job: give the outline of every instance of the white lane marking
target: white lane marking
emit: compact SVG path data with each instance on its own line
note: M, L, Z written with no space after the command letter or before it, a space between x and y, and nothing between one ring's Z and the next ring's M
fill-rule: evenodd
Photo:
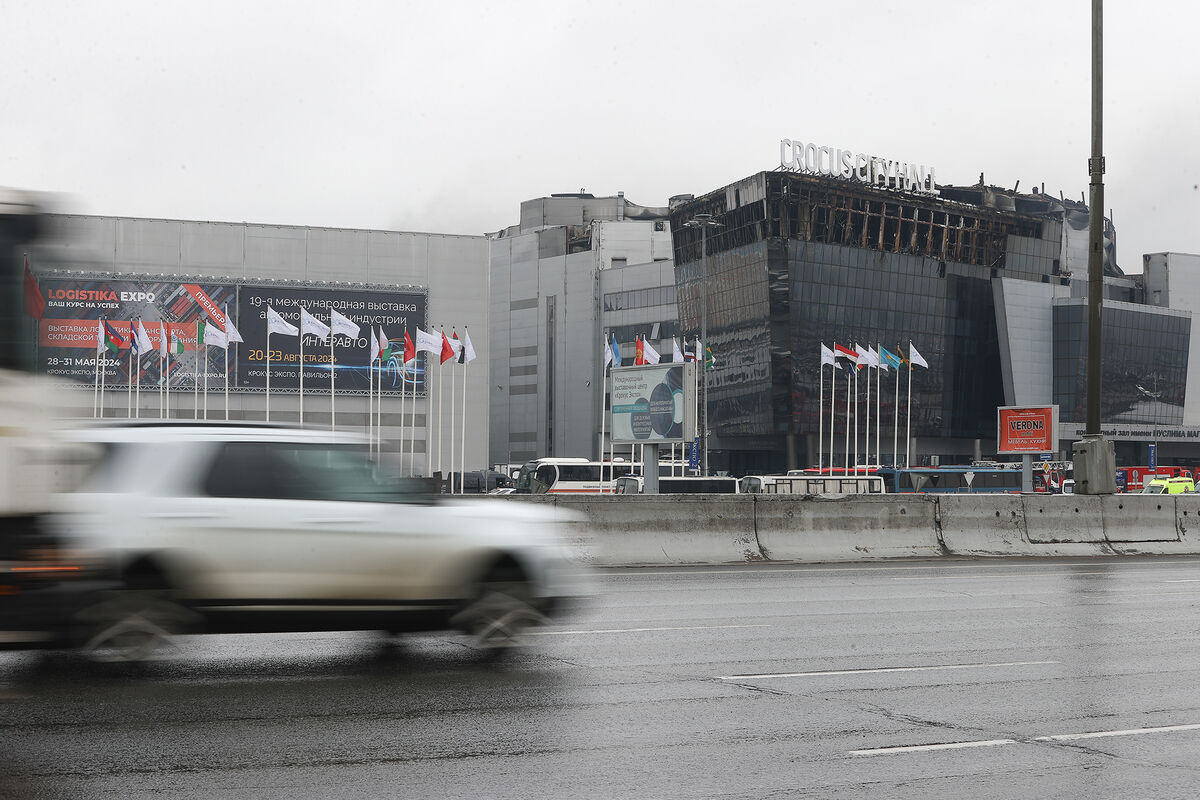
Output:
M1004 739L958 742L928 745L904 746L876 748L849 751L849 755L876 755L985 747L1034 742L1066 742L1090 739L1120 737L1173 732L1179 732L1200 730L1200 724L1182 724L1177 725L1106 731L1041 736L1026 740Z
M1063 662L1055 660L1044 660L1042 661L1029 661L917 666L907 667L869 668L862 669L817 671L788 673L749 674L726 676L715 676L720 680L753 680L779 678L813 677L905 672L972 669L1040 665L1058 664Z
M527 635L540 636L607 634L642 632L677 631L760 628L770 627L770 624L740 624L735 625L686 626L670 627L652 627L621 629L582 630L556 631L545 631L531 632Z
M1086 562L1056 562L1043 565L1033 564L1005 564L987 565L976 563L943 563L929 562L920 564L897 566L876 564L840 567L795 567L743 568L739 565L732 565L728 568L717 570L694 570L683 564L673 570L643 571L637 568L614 568L610 571L602 569L597 573L603 577L609 578L653 576L732 575L799 572L814 573L875 572L928 570L936 572L930 578L943 577L946 571L960 571L968 569L986 570L998 577L1006 577L1011 573L1004 573L1005 569L1041 567L1034 575L1057 575L1051 569L1087 566L1096 567L1097 559ZM1190 564L1199 564L1200 560L1193 559L1181 560L1172 559L1163 561L1111 562L1102 562L1115 567L1129 567L1153 564L1168 567ZM1159 570L1137 570L1120 568L1103 574L1120 575L1139 573L1153 573ZM1082 574L1063 571L1063 575Z
M890 747L848 751L850 755L873 755L931 751L987 747L1014 744L1017 740L1009 739L987 740L926 745Z
M1072 741L1086 739L1128 736L1168 732L1200 730L1200 724L1184 724L1180 725L1165 726L1109 731L1056 735L1037 737L1032 741Z
M1167 580L1164 582L1171 583L1181 583L1200 582L1200 579L1174 579L1172 580Z

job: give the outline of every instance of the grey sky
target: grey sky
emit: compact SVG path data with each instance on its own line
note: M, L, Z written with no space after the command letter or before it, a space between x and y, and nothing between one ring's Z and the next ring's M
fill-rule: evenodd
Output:
M993 3L600 2L442 3L80 3L3 1L0 83L0 184L68 193L68 210L87 213L470 233L488 232L517 222L519 201L560 191L624 192L635 203L661 206L672 193L702 193L778 163L778 139L787 137L936 166L939 183L973 184L982 171L989 183L1080 196L1086 191L1089 148L1089 8L1087 0ZM1200 75L1195 54L1200 8L1190 3L1109 1L1106 10L1106 199L1118 228L1118 261L1127 272L1140 272L1142 252L1200 252Z

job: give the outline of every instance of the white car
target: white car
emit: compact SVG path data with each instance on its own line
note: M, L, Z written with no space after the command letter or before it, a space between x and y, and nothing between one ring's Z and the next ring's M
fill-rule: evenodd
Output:
M63 531L102 557L117 588L84 615L82 640L93 654L122 659L144 658L172 631L238 632L377 629L391 632L456 629L470 633L482 649L515 645L522 631L556 613L579 592L580 571L563 534L580 535L581 518L553 509L516 502L444 499L423 481L380 477L364 443L325 432L267 425L214 423L131 423L92 428L77 434L107 451L78 492L67 498L71 511L57 519Z

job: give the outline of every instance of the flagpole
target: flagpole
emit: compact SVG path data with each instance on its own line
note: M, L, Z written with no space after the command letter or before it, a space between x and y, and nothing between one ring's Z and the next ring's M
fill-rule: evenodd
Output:
M226 329L226 341L224 350L225 372L225 420L229 421L229 364L230 358L229 353L230 343L228 340L228 329Z
M93 413L94 418L98 418L99 404L100 364L102 349L97 349L95 356L94 398ZM98 321L97 336L98 334L97 344L99 348L103 343L103 323Z
M893 467L899 467L898 450L898 393L901 374L900 368L896 368L897 376L894 391L893 426Z
M160 411L160 419L165 418L164 398L165 390L165 375L163 351L163 342L165 342L164 322L160 321L160 345L159 349L160 359L160 374L159 389Z
M197 353L204 352L204 377L203 381L204 387L203 412L203 418L207 421L207 376L208 372L207 367L207 344L202 345L198 340L197 345ZM203 351L199 350L201 346L205 347ZM198 354L197 363L199 366L199 356Z
M443 407L443 376L444 370L440 355L439 354L438 397L438 404L437 427L436 433L437 439L437 451L436 468L435 472L441 477L441 454L443 443L443 436L442 425L443 417L442 413ZM445 339L444 332L444 326L440 330L443 340Z
M449 472L449 485L451 494L455 493L454 465L455 467L454 429L455 425L453 419L454 414L457 378L456 374L451 367L451 389L449 415L450 431L450 437L448 454ZM454 363L453 357L450 363Z
M304 321L302 312L300 321L299 342L299 423L300 427L304 426L304 353L303 339L305 334L304 330ZM303 305L300 310L303 312Z
M377 459L381 461L382 453L382 385L384 377L384 364L381 352L379 360L379 371L377 381L376 417L375 439L376 445L375 450Z
M881 382L883 369L882 368L882 347L881 342L877 342L877 350L879 362L877 366L876 381L876 453L878 465L882 466L880 429L881 409L881 393L882 389Z
M852 378L850 371L847 372L846 419L845 446L845 476L849 476L850 470L850 459L851 455L850 442L851 414L851 397L850 397Z
M906 429L906 451L905 468L911 467L911 387L912 363L911 361L912 347L910 339L909 354L909 371L907 392Z
M140 384L141 380L140 359L141 355L140 350L137 354L137 361L136 370L137 384L135 393L134 414L135 418L140 418Z
M871 389L871 366L868 361L866 377L866 417L864 429L864 470L869 467L870 461L870 445L871 413L870 399Z
M854 441L853 445L854 463L854 474L856 478L859 473L858 431L858 423L857 414L859 398L859 391L858 382L859 372L858 365L856 362L854 372Z
M200 382L199 371L199 352L200 344L199 329L197 325L196 329L194 353L193 398L193 419L198 421L200 412L199 395L199 386Z
M271 360L270 337L270 321L268 318L268 325L266 339L266 357L265 361L266 365L266 391L265 420L269 422L270 390L270 366Z
M400 474L404 474L403 466L404 462L405 418L405 411L407 404L407 365L404 363L402 354L401 359L400 373L401 387L399 453L400 459Z
M460 494L465 494L465 462L467 410L467 370L469 363L464 349L462 358L463 370L463 387L460 432L460 470L461 474L460 481ZM461 346L465 349L468 338L466 326L464 329L464 339ZM483 489L486 493L486 474L485 472Z
M829 437L830 447L829 445L830 457L829 465L831 477L833 473L834 463L834 443L835 421L836 389L836 371L837 367L836 354L837 345L835 340L834 357L834 363L831 370L831 409L830 416Z
M369 386L368 389L368 413L367 417L368 429L368 436L370 443L369 449L373 451L374 429L374 353L369 354L368 371Z
M820 473L823 461L824 420L823 407L823 384L824 366L823 359L819 359L819 424L818 447L818 473ZM823 341L821 345L823 348Z
M334 354L333 311L331 307L329 340L330 348L330 377L331 399L331 431L336 431L335 418L335 369Z
M99 417L104 418L104 393L106 378L106 368L100 369L99 411ZM105 350L108 350L106 345L104 349L99 353L98 357L105 357Z
M418 365L420 357L419 351L414 351L414 357L412 361L412 371L413 375L412 388L412 402L410 410L409 437L409 472L410 476L415 475L415 445L416 431L417 397L416 391L417 387L416 378L418 371ZM401 443L403 449L403 437Z
M134 364L133 366L134 346L131 339L129 354L129 374L127 384L127 418L133 418L132 398L134 375ZM131 334L132 332L132 323L131 325Z

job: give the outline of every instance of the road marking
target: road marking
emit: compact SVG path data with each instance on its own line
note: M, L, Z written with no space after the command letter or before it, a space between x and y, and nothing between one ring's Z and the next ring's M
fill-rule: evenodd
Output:
M1027 740L1001 739L922 745L875 748L849 751L849 755L877 755L986 747L1035 742L1066 742L1090 739L1120 737L1173 732L1195 731L1200 729L1200 724L1183 724L1177 725L1118 730L1052 735L1035 737Z
M868 674L969 669L1058 664L1063 662L1055 660L1046 660L1042 661L1031 661L938 665L903 667L871 668L848 670L834 670L787 673L752 674L725 676L715 676L720 680L751 680L781 678L812 677Z
M1181 583L1200 582L1200 579L1173 579L1171 580L1167 580L1164 582L1171 583Z
M888 747L849 751L849 755L874 755L959 749L997 746L1017 743L1017 740L1009 739L990 740L911 746Z
M997 564L993 566L973 562L943 563L931 562L920 564L897 566L879 564L839 567L794 567L744 568L737 565L718 570L692 570L684 564L673 570L643 571L637 568L621 567L601 570L599 574L605 577L669 576L684 577L695 575L741 575L745 574L802 572L811 573L876 572L930 570L935 572L930 578L943 577L945 572L972 569L985 570L999 577L1006 577L1005 569L1044 567L1033 574L1040 575L1064 575L1081 574L1071 572L1053 573L1052 569L1076 567L1096 567L1097 559L1085 562L1054 562L1043 565L1031 564ZM1200 563L1197 559L1173 560L1157 561L1117 562L1101 562L1116 567L1130 567L1148 564L1161 565L1165 567ZM1137 573L1153 573L1159 570L1118 569L1104 572L1110 575L1123 575Z
M632 633L634 632L682 631L703 630L732 629L761 628L770 627L770 624L744 624L740 625L683 626L673 627L652 627L620 629L584 630L556 631L545 631L531 632L527 635L540 636Z

